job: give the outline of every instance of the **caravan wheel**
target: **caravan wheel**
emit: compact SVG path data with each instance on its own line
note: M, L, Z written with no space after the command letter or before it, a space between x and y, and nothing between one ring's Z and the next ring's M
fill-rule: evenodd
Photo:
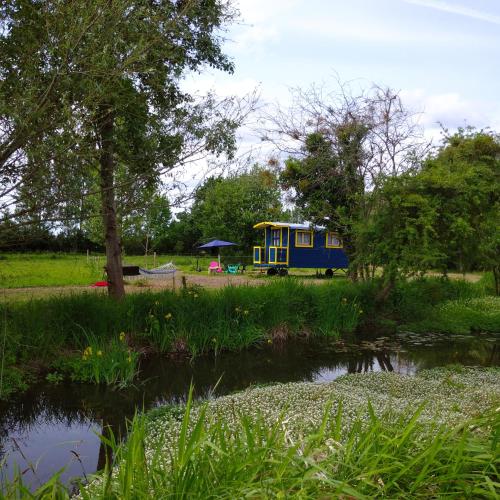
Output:
M277 274L277 270L274 268L269 268L267 271L267 275L270 276L275 276Z
M328 278L333 278L333 276L334 274L332 269L326 269L325 273L325 277Z

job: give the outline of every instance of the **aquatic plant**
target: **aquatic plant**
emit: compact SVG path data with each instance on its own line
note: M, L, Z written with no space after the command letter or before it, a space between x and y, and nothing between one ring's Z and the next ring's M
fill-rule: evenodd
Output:
M86 346L79 354L69 356L65 359L56 361L53 365L67 374L73 381L112 385L124 387L132 383L138 373L139 353L128 345L125 332L121 332L118 337L104 343L90 334L87 338Z
M348 375L328 384L292 383L252 389L199 404L193 403L191 390L184 412L172 407L134 418L127 443L118 443L112 436L103 440L113 449L114 461L81 488L78 497L87 499L122 498L319 498L324 497L383 498L498 498L498 464L500 428L500 369L462 369L428 370L415 378L389 373ZM67 494L56 476L40 490L64 498ZM13 497L22 487L22 477L7 486Z

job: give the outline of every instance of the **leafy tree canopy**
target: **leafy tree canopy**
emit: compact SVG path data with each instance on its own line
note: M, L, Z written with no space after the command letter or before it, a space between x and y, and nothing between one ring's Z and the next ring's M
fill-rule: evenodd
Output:
M381 189L371 194L375 199L376 208L371 217L355 226L364 251L357 256L363 266L381 267L389 283L400 276L423 273L435 267L445 272L451 267L464 272L475 269L484 269L493 271L498 288L500 276L500 201L500 140L495 134L467 128L444 138L442 145L436 153L425 161L419 171L386 179Z
M191 248L202 241L214 238L232 241L240 245L239 249L248 252L261 236L252 228L255 223L265 220L278 220L285 216L281 200L281 194L275 174L265 169L256 166L248 172L231 175L227 177L209 177L196 192L193 204L188 213L180 215L179 222L172 224L172 232L180 237L183 234L192 240Z
M187 71L198 71L207 65L226 72L233 72L233 64L222 50L223 29L234 19L235 11L227 0L130 0L73 2L24 0L5 0L0 6L0 172L3 180L0 195L0 212L5 220L36 212L46 220L79 216L81 195L99 196L106 244L108 280L111 294L119 298L124 292L121 272L119 232L115 193L130 200L132 211L137 192L156 187L163 173L209 151L216 155L233 152L235 147L234 131L242 119L239 108L229 101L222 105L211 96L199 103L180 89L180 80Z

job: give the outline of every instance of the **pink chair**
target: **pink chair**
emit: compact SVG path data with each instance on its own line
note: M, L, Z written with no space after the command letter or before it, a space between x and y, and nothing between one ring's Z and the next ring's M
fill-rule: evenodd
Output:
M222 269L217 261L211 261L208 268L208 273L218 272L218 273L222 272Z

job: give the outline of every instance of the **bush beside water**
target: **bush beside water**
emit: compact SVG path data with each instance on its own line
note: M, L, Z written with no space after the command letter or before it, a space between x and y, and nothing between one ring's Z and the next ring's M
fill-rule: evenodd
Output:
M500 332L500 297L487 297L462 299L447 301L434 307L430 312L428 317L419 322L406 325L407 329L417 332L424 332L428 331L452 333L457 334L465 334L482 331L489 332Z
M51 366L57 371L48 375L50 381L58 383L62 380L55 375L60 375L59 370L63 373L67 373L72 381L98 384L115 385L123 387L132 383L138 372L139 353L128 346L125 333L121 332L117 339L113 339L107 342L103 342L92 336L88 337L87 346L83 350L81 356L77 355L57 359Z

